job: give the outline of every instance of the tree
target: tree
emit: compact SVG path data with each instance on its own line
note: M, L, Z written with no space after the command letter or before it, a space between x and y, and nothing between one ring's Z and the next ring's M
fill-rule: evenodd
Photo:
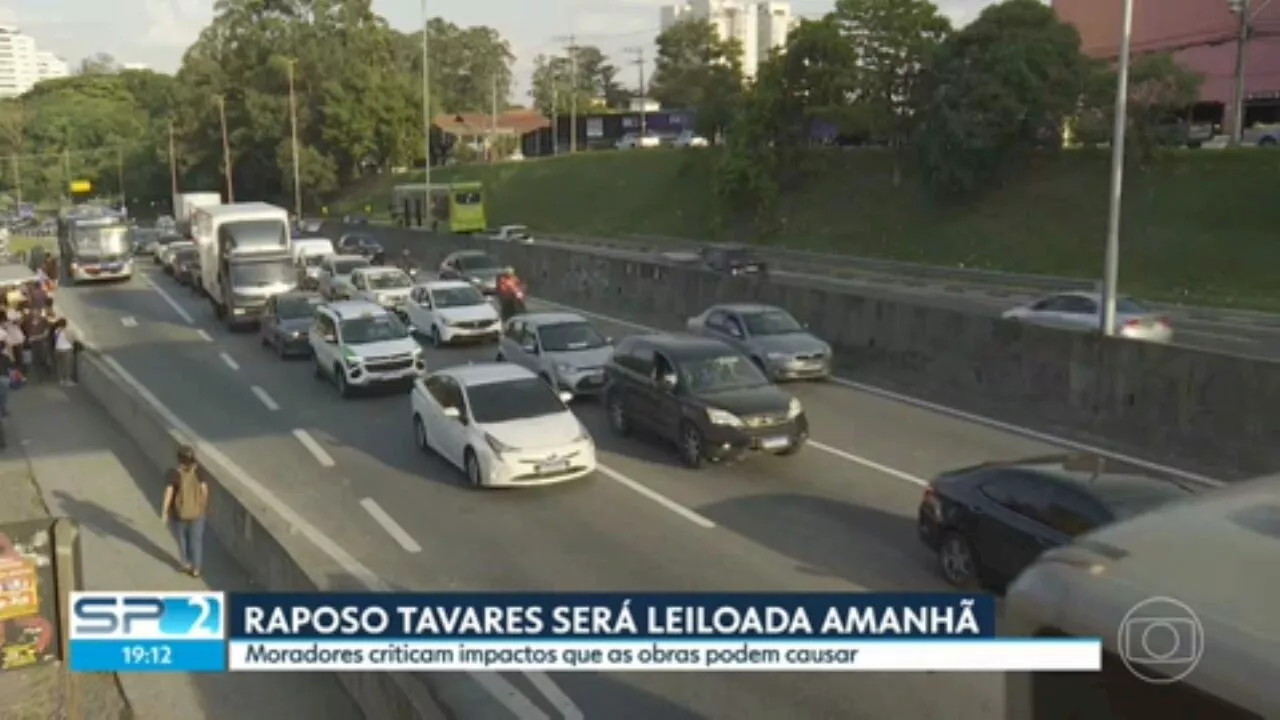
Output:
M911 137L916 116L911 106L911 100L927 57L951 32L951 23L930 0L838 0L831 18L850 45L856 64L854 104L858 111L861 134L895 149L901 149ZM894 184L901 181L899 166L895 163ZM846 113L846 121L853 119Z
M727 127L732 118L743 88L742 49L736 40L723 40L713 25L705 20L689 20L674 25L661 33L655 41L658 47L653 75L648 90L648 95L665 106L697 110L699 131L710 137L717 135Z
M106 53L98 52L89 57L83 59L79 67L78 74L85 75L94 75L113 74L121 71L121 66L112 55Z
M608 107L617 107L629 98L630 94L625 92L617 80L618 70L596 46L579 46L571 56L555 56L539 55L535 57L530 94L534 107L548 117L554 112L567 113L577 100L577 108L587 108L595 99L602 99Z
M434 17L428 23L428 37L432 114L447 112L489 111L492 104L493 83L497 81L499 107L506 108L512 93L513 81L511 66L515 59L508 42L495 30L486 26L462 27ZM422 36L421 31L407 35L395 33L397 65L408 76L414 79L417 106L421 107Z
M1162 147L1186 144L1188 137L1183 115L1198 99L1203 77L1179 65L1169 54L1140 55L1131 65L1128 91L1126 153L1141 163L1149 162ZM1079 114L1072 129L1075 141L1088 144L1110 142L1113 131L1115 93L1118 80L1116 71L1110 64L1098 62L1091 66Z
M1060 147L1065 122L1076 112L1090 74L1075 28L1059 21L1050 8L1034 0L1009 0L986 8L975 21L944 41L938 48L917 91L917 110L922 116L915 138L927 178L937 187L948 191L972 191L996 180L1022 163L1030 150Z

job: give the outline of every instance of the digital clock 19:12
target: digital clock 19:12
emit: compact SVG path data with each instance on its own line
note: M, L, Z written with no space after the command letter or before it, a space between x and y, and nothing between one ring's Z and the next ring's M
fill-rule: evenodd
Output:
M172 647L167 644L149 644L124 645L121 649L125 665L136 667L155 667L172 665Z

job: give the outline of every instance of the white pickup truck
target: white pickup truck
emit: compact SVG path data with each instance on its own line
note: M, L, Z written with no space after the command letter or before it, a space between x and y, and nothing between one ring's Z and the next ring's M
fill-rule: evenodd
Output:
M524 244L532 244L534 240L527 226L521 225L504 225L488 233L489 239L505 242L510 242Z

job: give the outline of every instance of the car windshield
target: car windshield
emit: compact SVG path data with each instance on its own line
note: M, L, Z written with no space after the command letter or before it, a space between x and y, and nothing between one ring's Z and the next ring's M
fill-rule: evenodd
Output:
M514 238L524 238L528 236L528 228L524 226L509 226L506 230L507 235Z
M293 267L277 262L268 263L237 263L230 266L231 283L232 287L262 287L279 284L291 284L296 280Z
M344 342L349 345L355 345L408 338L408 329L393 315L387 314L360 317L344 320L341 324L341 335Z
M790 334L805 332L803 326L790 314L781 310L771 310L762 312L744 313L742 315L748 333L752 336L764 336Z
M493 259L486 255L463 255L456 258L457 265L460 269L468 271L495 270L500 267Z
M1129 298L1118 298L1116 303L1117 307L1117 312L1124 314L1145 314L1151 311L1144 306Z
M679 377L681 385L692 394L699 394L762 386L770 383L755 365L744 357L738 354L690 359L679 363Z
M318 267L322 265L326 256L321 254L316 254L312 255L304 255L304 264L308 267Z
M286 320L304 319L312 317L314 313L314 308L322 302L322 298L318 296L283 296L278 299L277 311L280 318Z
M738 264L749 264L759 262L749 250L738 248L740 249L727 249L724 255L726 260L731 263Z
M1117 519L1127 519L1148 511L1166 503L1190 497L1191 493L1175 483L1143 480L1134 482L1110 481L1091 483L1088 488L1092 495L1105 505Z
M377 290L404 289L412 286L412 282L410 278L402 272L385 272L367 275L367 279L370 289Z
M179 262L188 263L195 260L198 256L198 251L194 248L184 248L174 252L174 259Z
M561 400L545 381L535 378L521 379L467 386L470 416L479 424L493 424L528 419L532 419L565 412L566 408Z
M333 263L334 274L339 275L349 275L356 269L369 266L368 260L348 260L338 261Z
M564 352L590 350L606 346L605 340L592 325L584 321L539 325L538 334L543 350L547 352Z
M467 286L465 287L454 287L434 289L431 292L434 304L437 308L450 308L480 305L486 302L483 295L473 287Z

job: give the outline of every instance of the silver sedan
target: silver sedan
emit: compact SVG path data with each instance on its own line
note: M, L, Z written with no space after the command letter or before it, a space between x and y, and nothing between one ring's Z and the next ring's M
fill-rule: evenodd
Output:
M745 303L715 305L687 321L687 328L692 333L714 337L728 343L755 362L766 375L776 381L826 378L831 374L832 354L830 345L810 333L806 327L785 310L774 306Z
M612 340L603 336L583 317L570 313L548 312L516 315L505 324L496 359L521 365L537 374L559 391L572 393L576 397L596 395L604 388L604 368L613 353Z
M1048 327L1079 331L1097 331L1101 328L1102 300L1100 293L1080 292L1065 292L1045 297L1007 311L1002 315L1006 319ZM1173 328L1167 318L1127 297L1118 297L1116 303L1116 335L1130 339L1150 342L1167 343L1173 339Z

